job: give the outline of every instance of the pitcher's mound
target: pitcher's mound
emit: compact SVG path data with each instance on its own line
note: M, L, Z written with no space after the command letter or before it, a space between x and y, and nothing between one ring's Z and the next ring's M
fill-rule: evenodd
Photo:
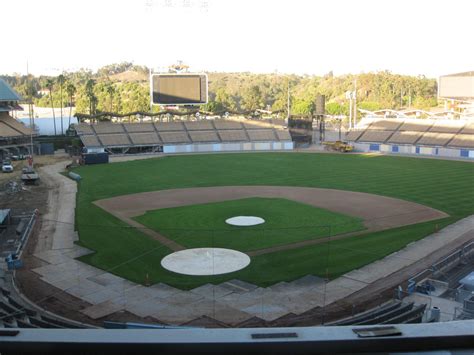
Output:
M192 249L188 249L176 252L168 255L162 259L161 264L164 268L170 271L181 274L198 276L211 275L218 275L232 272L240 270L249 265L250 261L249 256L241 252L235 250L219 248L196 248Z
M228 219L227 218L225 222L228 224L236 226L252 226L261 224L265 223L265 220L259 217L251 216L237 216Z

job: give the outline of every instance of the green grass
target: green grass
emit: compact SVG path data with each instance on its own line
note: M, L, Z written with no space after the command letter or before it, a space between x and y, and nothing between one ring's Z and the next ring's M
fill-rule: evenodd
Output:
M147 212L143 215L133 218L142 224L162 234L188 248L203 247L211 247L229 248L244 251L254 250L328 236L357 231L364 229L363 220L297 202L279 198L248 198L244 199L172 208L166 208ZM249 227L241 227L231 226L225 223L225 219L240 215L258 216L264 219L265 223L257 226Z
M207 282L219 282L236 277L264 286L283 280L292 280L307 274L324 275L327 268L331 278L362 266L400 249L405 245L433 232L437 223L441 226L449 224L474 212L474 164L466 162L386 156L344 155L340 154L253 153L180 156L83 167L74 170L82 176L77 197L76 222L80 237L80 244L98 252L80 259L95 266L137 282L144 283L147 272L151 282L163 282L184 288L191 288ZM242 271L216 277L188 277L168 272L159 266L161 258L169 253L168 249L91 203L99 199L140 192L177 188L215 186L225 186L229 185L269 185L319 187L373 193L417 202L446 212L451 216L439 222L429 222L386 231L318 245L254 257L250 265Z

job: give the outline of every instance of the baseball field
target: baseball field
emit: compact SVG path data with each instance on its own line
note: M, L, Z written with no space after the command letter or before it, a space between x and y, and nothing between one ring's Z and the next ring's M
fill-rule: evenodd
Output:
M265 287L281 281L290 281L308 274L332 278L377 260L474 212L474 164L467 162L371 155L318 154L296 153L253 153L249 154L229 154L174 156L103 165L78 167L75 171L82 176L77 197L76 222L81 244L95 252L80 259L85 262L138 283L147 284L163 282L185 290L210 282L218 283L235 278ZM239 271L219 276L187 276L168 271L160 265L162 258L174 251L197 247L217 247L234 249L245 252L251 257L250 265ZM266 222L260 226L242 228L226 225L225 219L237 215L254 215L264 218Z

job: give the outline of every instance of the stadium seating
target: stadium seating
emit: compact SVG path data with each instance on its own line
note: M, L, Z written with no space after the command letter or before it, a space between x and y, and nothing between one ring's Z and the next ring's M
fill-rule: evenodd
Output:
M191 121L189 122L184 122L185 127L188 131L195 130L212 130L215 128L214 127L210 121Z
M94 134L94 132L91 125L84 123L79 123L75 128L78 135L83 135Z
M124 133L124 130L122 124L110 123L101 123L99 124L93 126L93 127L96 133L99 134Z
M426 308L426 304L415 306L413 302L405 303L397 300L382 305L351 317L324 324L328 326L366 325L385 324L399 324L420 322Z
M154 124L156 129L160 132L163 131L184 131L184 126L182 122L155 122Z
M279 129L275 130L276 135L280 141L291 141L291 136L289 132L290 131L284 130L277 130Z
M463 121L455 121L437 120L429 130L429 132L450 133L456 134L457 133L465 126L465 122Z
M405 131L398 131L393 134L388 141L388 143L403 144L415 144L416 141L421 137L423 133L419 132Z
M266 129L273 128L273 125L270 123L253 120L254 121L245 121L243 124L245 129L249 130L256 129Z
M371 122L365 128L351 131L346 134L346 140L352 142L401 144L439 147L462 148L474 148L474 123L458 120L411 119L397 120L392 120L383 119Z
M220 142L220 140L215 130L210 130L208 131L189 131L189 135L191 139L194 143L209 142Z
M22 305L13 298L10 294L10 292L2 287L0 297L0 328L40 328L57 329L64 328L75 329L86 328L74 322L70 322L54 318L50 316L43 314L43 312L34 310Z
M372 131L366 130L363 134L359 139L359 141L368 142L373 142L382 143L386 141L393 133L393 131Z
M181 132L177 131L178 132L160 132L160 136L164 144L165 143L175 144L184 143L189 143L191 142L186 132L182 131Z
M244 122L228 120L204 121L128 123L121 124L107 123L101 123L97 125L80 124L76 126L76 131L86 147L124 148L133 146L150 147L162 144L172 144L243 142L291 142L289 131L280 126L274 129L271 123L258 121Z
M124 123L123 125L126 131L130 133L137 132L154 132L155 130L153 123Z
M375 121L370 125L370 129L373 130L387 130L394 131L396 130L402 125L403 121L399 120L378 120L380 121Z
M364 130L354 130L346 133L346 137L345 135L347 141L357 141L364 132Z
M218 133L220 137L223 142L227 141L231 142L248 141L248 138L244 130L219 130Z
M84 135L80 137L85 147L101 147L102 145L99 141L96 135Z
M14 137L23 136L23 134L16 130L12 128L8 125L3 122L0 121L0 136L3 137Z
M426 145L443 146L447 144L455 135L456 134L450 133L443 133L427 132L418 140L417 144Z
M446 146L451 147L470 148L474 148L474 135L472 134L458 134L449 142L450 143Z
M234 121L228 120L215 120L214 123L215 128L219 130L241 130L243 127L241 122Z
M259 142L264 141L275 141L277 140L273 131L274 130L249 130L247 132L251 141L255 141Z
M131 139L132 144L137 145L152 145L161 143L161 141L157 135L156 132L144 132L142 133L129 133L130 141Z
M127 135L125 134L101 134L97 136L104 146L126 146L131 145L131 143Z
M30 128L27 127L20 122L15 119L7 114L8 115L3 114L5 115L1 115L0 122L1 122L6 125L20 133L22 135L29 135L32 133Z
M465 125L465 127L458 133L465 134L474 134L474 122L471 122Z
M400 131L413 131L426 132L433 124L434 123L430 120L406 120L399 128Z

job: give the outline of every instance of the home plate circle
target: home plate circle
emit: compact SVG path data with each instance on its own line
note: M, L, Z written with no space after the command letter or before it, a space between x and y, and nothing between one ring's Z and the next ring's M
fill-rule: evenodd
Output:
M250 261L249 256L241 252L235 250L219 248L194 248L176 252L168 255L161 260L161 265L166 269L173 272L181 274L198 276L211 275L218 275L232 272L240 270L249 265Z
M228 224L236 226L252 226L262 224L266 222L263 218L252 216L234 216L236 217L229 218L224 221Z

